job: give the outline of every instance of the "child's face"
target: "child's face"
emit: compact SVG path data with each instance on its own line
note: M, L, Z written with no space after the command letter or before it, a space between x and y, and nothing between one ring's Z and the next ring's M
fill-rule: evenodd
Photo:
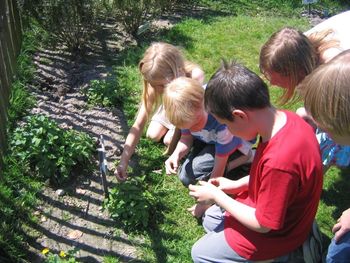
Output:
M193 120L186 123L177 128L184 129L188 129L192 132L197 132L203 129L207 121L208 115L207 113L204 109L200 111L194 116Z
M157 93L163 93L165 86L169 83L170 83L171 80L163 79L161 80L155 80L149 81L149 84L154 88Z
M215 115L214 116L220 124L225 124L229 130L232 134L245 140L249 141L257 137L257 132L252 126L249 122L247 118L243 118L235 116L234 120L232 121L225 119L223 119Z
M282 88L288 89L292 88L292 86L291 82L290 77L286 76L284 76L276 72L272 72L270 73L266 73L265 76L267 78L271 85L278 86Z

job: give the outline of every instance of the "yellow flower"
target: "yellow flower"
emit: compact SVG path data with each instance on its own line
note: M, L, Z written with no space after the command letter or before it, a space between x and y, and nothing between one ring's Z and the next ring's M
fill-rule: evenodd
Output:
M60 251L59 255L61 258L65 258L66 256L66 255L64 251Z
M49 251L49 249L48 248L44 248L41 253L44 255L46 255Z

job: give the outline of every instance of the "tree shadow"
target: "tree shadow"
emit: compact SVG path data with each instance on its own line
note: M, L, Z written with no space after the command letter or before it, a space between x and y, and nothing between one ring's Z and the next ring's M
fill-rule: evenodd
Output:
M193 48L193 39L175 27L168 29L157 29L141 37L138 44L123 33L113 32L111 28L100 28L96 35L96 39L88 44L85 57L72 56L63 50L40 50L36 61L38 65L37 82L39 91L55 92L59 86L64 85L71 87L63 97L68 100L73 96L73 92L79 91L82 87L86 87L92 79L105 79L108 72L113 74L111 70L112 66L136 66L142 57L145 49L154 41L165 41L189 49ZM170 239L174 240L181 239L178 235L164 232L160 227L164 220L164 214L169 208L160 203L163 197L159 195L157 206L154 212L154 220L151 224L151 228L147 233L151 241L151 248L154 252L157 262L166 262L167 254L176 256L174 252L166 248L163 242ZM143 262L133 257L129 257L119 253L101 249L69 239L44 227L45 222L25 221L32 229L54 241L69 246L77 246L82 250L98 256L113 255L123 261ZM82 210L52 195L38 193L38 200L56 210L67 212L73 218L81 218L98 226L116 227L116 223L111 220L97 216L86 214L86 210ZM133 159L134 176L147 175L147 184L155 186L161 181L159 174L153 170L162 170L164 160L160 154L153 156L141 151ZM41 208L37 210L42 216L56 224L74 230L78 230L87 235L92 235L96 237L105 237L99 231L75 224L68 219L64 219ZM178 22L191 17L209 23L215 21L215 17L225 16L229 13L219 12L213 12L209 10L200 10L196 14L189 12L185 14L174 14L174 18L168 17L169 21ZM67 110L67 104L57 104L55 108L58 112L65 112L75 120L79 125L65 119L62 114L58 114L54 119L63 124L87 132L85 120L81 117L77 118ZM101 206L101 200L92 196L88 197L72 194L75 198L87 205ZM46 247L37 239L24 231L23 235L28 241L31 247L39 251ZM104 194L101 190L91 185L85 189L96 194ZM91 116L91 122L103 129L110 129ZM124 122L118 135L127 134L127 125L124 117ZM111 239L130 245L132 244L126 239L113 236ZM87 262L95 262L92 255L80 257ZM122 141L118 140L113 142L121 147ZM136 246L145 246L141 243L132 242ZM109 118L101 118L106 122L110 120ZM112 141L112 135L105 137ZM46 103L50 103L50 97L47 98ZM11 202L11 200L4 200L4 202ZM56 253L58 249L51 250ZM33 251L27 250L28 254ZM169 221L166 223L175 224ZM94 135L98 135L97 131Z

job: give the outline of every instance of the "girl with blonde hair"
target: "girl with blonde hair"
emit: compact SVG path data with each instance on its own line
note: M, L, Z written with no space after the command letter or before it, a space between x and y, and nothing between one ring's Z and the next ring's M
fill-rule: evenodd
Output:
M313 118L319 127L328 132L334 141L341 145L348 145L342 148L336 145L333 147L334 154L338 155L338 159L342 158L346 160L350 160L350 66L350 49L343 52L327 63L319 67L311 74L305 78L298 88L303 96L306 110ZM337 221L332 230L335 235L328 249L327 259L327 263L346 262L350 259L350 208L345 210Z
M157 42L152 44L145 52L143 57L139 63L139 70L143 78L143 85L142 102L134 123L131 128L124 144L124 149L117 167L115 171L115 175L119 181L124 181L127 177L127 169L130 159L141 136L144 128L151 114L155 112L150 121L147 132L147 137L155 141L159 141L164 137L163 141L168 146L171 142L173 133L175 128L168 120L165 115L163 107L161 104L161 98L165 85L171 81L181 76L187 76L196 79L201 83L204 81L204 72L198 66L191 62L185 60L180 50L176 47L170 44L162 42Z

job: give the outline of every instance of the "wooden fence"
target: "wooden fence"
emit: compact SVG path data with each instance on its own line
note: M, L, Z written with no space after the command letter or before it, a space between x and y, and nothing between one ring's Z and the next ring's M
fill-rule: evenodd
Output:
M17 2L16 0L0 0L0 173L2 169L2 158L4 151L6 148L6 131L7 113L11 88L11 84L15 77L16 67L16 58L20 51L22 32L21 24Z

